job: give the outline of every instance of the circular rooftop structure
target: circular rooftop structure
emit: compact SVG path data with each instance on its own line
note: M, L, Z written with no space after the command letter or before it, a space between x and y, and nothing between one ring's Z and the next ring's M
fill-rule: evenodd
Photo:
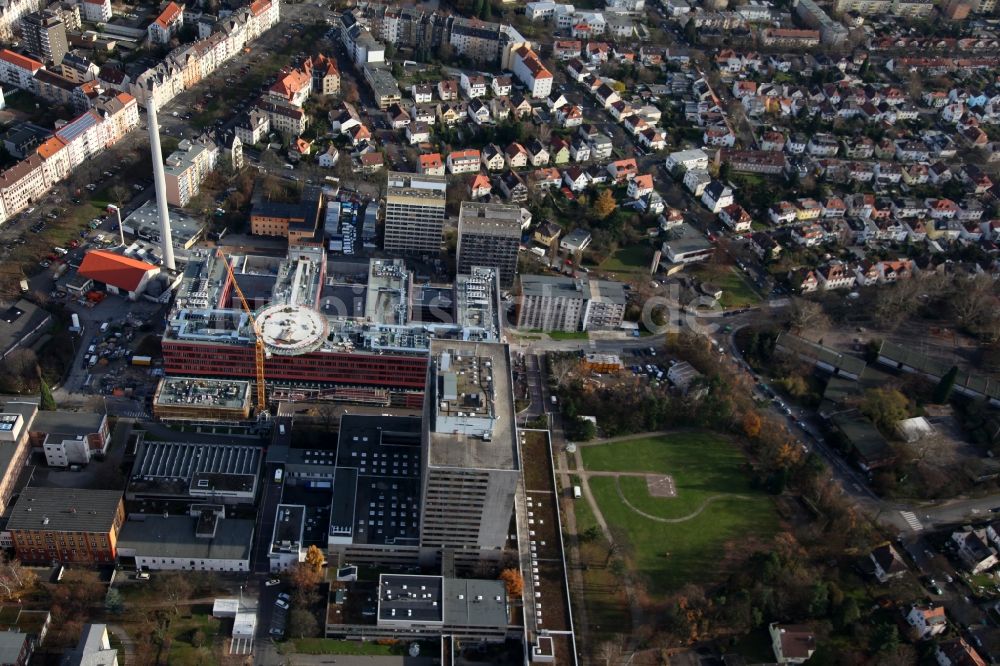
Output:
M255 317L268 352L279 355L291 356L303 354L315 351L321 347L328 333L328 326L326 318L316 310L301 305L275 304L263 308Z

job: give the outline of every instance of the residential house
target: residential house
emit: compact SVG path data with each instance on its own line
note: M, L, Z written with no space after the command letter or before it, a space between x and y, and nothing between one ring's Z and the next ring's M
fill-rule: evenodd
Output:
M481 99L474 99L467 105L467 113L470 119L477 125L482 125L491 122L491 115L489 105Z
M789 224L797 220L798 212L798 208L790 202L786 201L780 201L768 208L768 216L772 223L779 226Z
M467 98L474 99L485 97L487 93L487 83L484 76L475 74L472 75L462 72L460 76L460 88Z
M564 128L576 127L582 124L583 120L583 113L580 107L574 104L566 104L555 110L555 116L558 123Z
M451 103L449 104L439 104L436 110L437 119L445 126L453 126L463 121L467 116L467 111L465 105L458 103Z
M489 178L487 174L478 173L469 180L469 194L472 200L477 200L490 195L492 192L492 186Z
M762 261L777 259L783 248L770 234L763 232L753 232L750 237L750 247Z
M447 158L448 173L453 174L474 173L480 170L481 155L479 150L473 149L465 149L451 152Z
M430 128L426 123L410 123L406 128L406 136L410 145L424 143L430 140Z
M707 171L698 169L694 169L686 171L683 178L683 185L696 197L700 198L708 184L712 182L712 178Z
M969 529L952 533L951 540L955 546L959 557L970 573L975 575L990 570L998 564L997 549L991 545L985 529Z
M682 168L684 171L697 170L707 171L709 160L707 153L699 149L691 149L670 153L665 160L665 167L668 172L676 175Z
M411 121L411 117L402 107L399 103L393 103L387 111L387 114L389 121L391 127L396 130L405 128Z
M816 639L814 633L805 625L781 625L772 622L768 627L775 659L778 664L802 664L809 660L816 650Z
M533 240L538 244L550 249L556 245L562 232L561 227L553 222L547 221L539 225L533 233Z
M436 153L422 154L418 156L418 173L432 175L445 176L445 167L440 153Z
M935 658L938 666L987 666L987 662L959 635L958 637L938 643L936 647Z
M634 158L628 158L609 163L607 167L607 171L611 178L617 183L622 183L635 177L638 173L638 169L637 164Z
M589 139L590 153L590 158L595 161L602 161L611 157L613 150L613 142L610 137L601 133L599 133Z
M410 91L415 104L427 104L433 102L434 87L427 84L415 84L411 86Z
M454 101L458 99L459 89L458 83L453 79L444 79L437 83L437 91L439 99L444 102Z
M504 152L506 165L507 169L519 169L527 167L529 160L529 154L523 145L517 142L513 142L507 146Z
M943 633L947 628L947 621L944 607L920 605L914 604L905 618L912 628L915 638L923 640Z
M716 180L712 180L705 188L701 198L702 203L713 213L718 213L723 209L734 204L733 190L720 181Z
M740 205L735 203L723 208L719 213L719 219L730 229L734 232L740 234L745 233L751 230L752 220L748 212Z
M817 224L804 224L793 228L790 235L792 239L798 244L805 247L812 247L824 241L825 235L823 229Z
M576 166L571 166L563 170L563 181L568 188L574 192L580 192L586 189L590 182L587 172L583 168Z
M526 147L528 153L530 164L535 167L539 167L548 165L550 158L550 154L547 148L537 139L532 139Z
M481 152L481 161L484 168L488 171L502 171L505 167L506 163L505 154L496 144L488 144Z
M512 203L523 203L527 201L529 192L527 187L522 178L514 171L508 171L495 178L495 186L503 195L505 199Z
M532 172L529 176L529 182L535 187L542 189L560 188L562 182L562 176L556 167L543 167Z
M553 164L560 165L569 162L571 155L570 145L566 140L559 137L554 137L550 143L550 157Z
M627 192L627 196L633 199L639 199L653 192L654 188L653 176L650 173L636 176L629 181Z
M825 290L844 289L850 289L854 287L856 281L856 277L854 273L844 262L832 261L825 266L818 269L818 275L820 282L820 287Z
M510 76L503 75L493 77L491 83L492 93L497 97L507 97L511 94L512 88L512 81Z
M367 152L359 155L354 159L354 171L363 174L373 174L384 168L384 159L381 153L377 152Z
M885 583L892 579L899 578L907 572L908 568L895 548L889 542L877 547L870 553L869 558L872 564L874 577L881 583Z
M318 156L317 161L320 167L327 168L333 168L338 162L340 157L340 153L336 146L331 144L327 149Z

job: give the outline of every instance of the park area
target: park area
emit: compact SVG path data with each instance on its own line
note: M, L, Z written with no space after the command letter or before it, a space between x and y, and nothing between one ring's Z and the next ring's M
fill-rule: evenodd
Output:
M771 500L764 492L751 488L743 452L727 438L710 432L691 431L646 438L629 439L581 448L589 486L617 545L616 557L621 557L655 598L677 591L686 583L709 583L721 578L756 546L768 542L778 528L778 518ZM577 501L574 508L583 520L578 520L578 530L582 535L593 519L585 501Z

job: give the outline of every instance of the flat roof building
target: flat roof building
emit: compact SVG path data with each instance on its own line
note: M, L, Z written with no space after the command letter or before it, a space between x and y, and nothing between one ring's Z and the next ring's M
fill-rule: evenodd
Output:
M627 301L624 285L618 282L543 275L522 275L521 280L521 300L519 305L517 323L518 328L547 331L614 330L621 326Z
M327 624L327 636L408 637L436 637L448 635L474 641L503 641L510 621L507 594L502 580L465 579L436 575L381 574L375 591L374 624L368 625ZM353 594L349 586L345 598Z
M464 201L461 205L458 224L457 273L468 273L475 265L496 269L499 273L501 286L508 287L513 283L517 268L518 252L521 236L521 218L520 207L513 205Z
M406 252L436 255L440 253L445 213L447 180L444 176L422 175L394 172L388 172L387 179L384 249L389 252Z
M431 361L426 392L423 437L425 468L422 492L420 546L435 552L445 549L453 552L457 563L475 563L482 557L499 557L507 537L516 486L521 474L516 434L509 349L505 344L434 340L431 345Z
M121 529L118 548L119 558L129 559L136 569L149 571L164 570L249 572L255 522L247 519L225 518L221 506L196 506L192 508L192 515L131 514Z
M151 199L127 216L122 222L124 232L133 235L138 239L158 244L160 240L158 209L155 199ZM175 249L190 249L203 235L205 228L204 223L173 208L168 208L168 216L170 221L171 237Z
M24 299L20 299L12 305L0 309L0 358L5 358L17 349L27 348L36 342L52 321L51 315L45 310Z
M271 572L278 572L285 571L299 562L304 561L306 548L303 543L304 539L306 516L306 507L302 505L280 504L277 507L274 527L268 552L269 567Z
M167 377L160 380L153 398L153 414L155 418L163 420L200 420L204 419L234 421L247 420L250 416L251 409L250 390L251 386L249 381L216 379L174 377Z

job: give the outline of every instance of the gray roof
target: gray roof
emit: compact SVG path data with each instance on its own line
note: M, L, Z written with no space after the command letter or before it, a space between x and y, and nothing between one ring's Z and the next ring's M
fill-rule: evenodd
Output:
M622 283L612 281L592 280L590 282L591 299L596 302L617 304L622 305L627 302L626 292Z
M11 511L8 530L37 530L64 531L107 533L111 531L123 493L118 490L95 490L60 488L25 487Z
M507 597L503 582L497 580L445 578L443 588L444 604L444 624L450 627L505 627L508 623Z
M38 411L31 425L30 431L61 435L71 437L84 437L99 432L105 417L104 413L57 411Z
M27 635L18 631L2 631L0 634L0 663L5 664L14 664L19 663L19 657L24 646L25 641L29 639Z
M948 373L955 363L950 361L929 356L913 348L901 345L884 340L879 350L879 357L913 368L921 372L939 379ZM995 399L1000 399L1000 382L985 374L972 374L960 368L956 378L955 387L974 392Z
M441 623L443 618L442 597L443 580L441 576L386 574L380 574L379 581L378 621L384 622Z
M702 234L686 223L682 223L672 229L668 234L668 239L664 242L672 251L675 255L680 254L684 254L709 249L712 245Z
M111 666L117 663L117 650L103 647L106 634L106 625L92 623L85 626L79 642L76 648L66 653L63 662L64 666Z
M458 226L460 235L464 233L474 233L495 236L520 238L521 232L521 215L519 206L495 203L488 203L465 201L461 204Z
M547 296L553 298L561 297L587 299L591 298L591 288L588 280L565 277L542 275L520 275L522 296Z
M481 343L453 340L431 340L432 369L430 386L425 403L425 417L424 428L430 441L427 447L427 467L514 470L519 469L513 398L511 388L509 350L506 344L492 343ZM452 358L465 357L470 358L477 357L482 364L489 362L494 376L492 402L496 418L493 422L490 440L468 434L435 432L433 422L436 413L437 395L437 366L441 353L448 351Z
M129 519L122 527L118 543L118 549L134 549L137 556L154 556L163 558L194 559L249 560L253 540L254 524L253 520L237 519L218 519L213 538L198 537L195 532L200 519L192 516L177 516L147 515L144 520Z
M0 356L4 356L16 347L30 345L33 333L45 326L52 320L48 312L21 298L13 305L0 310Z

